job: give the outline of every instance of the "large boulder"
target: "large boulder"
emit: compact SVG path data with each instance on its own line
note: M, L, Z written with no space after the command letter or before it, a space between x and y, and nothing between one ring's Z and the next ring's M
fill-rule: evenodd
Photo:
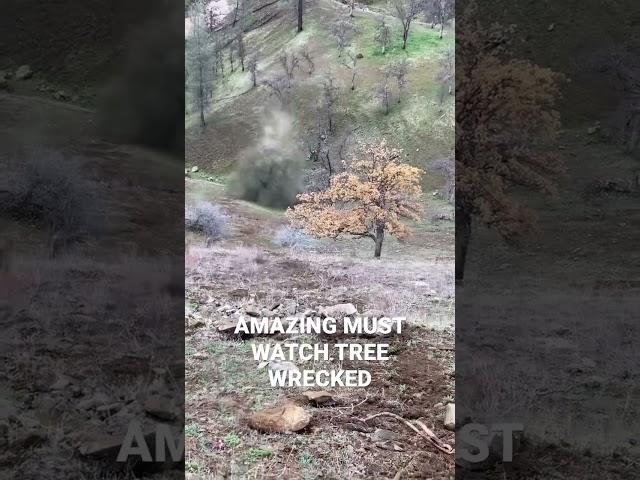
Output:
M283 406L261 410L250 415L248 419L249 426L254 429L265 432L288 433L296 432L305 428L309 423L311 419L312 415L302 408L302 407L289 403Z

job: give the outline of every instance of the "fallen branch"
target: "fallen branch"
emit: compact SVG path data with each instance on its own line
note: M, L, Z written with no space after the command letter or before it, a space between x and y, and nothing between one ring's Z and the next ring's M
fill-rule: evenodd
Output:
M414 431L426 439L440 451L446 454L454 454L455 450L449 445L441 441L431 430L418 420L416 420L416 424L421 428L417 427L410 422L399 416L390 412L382 412L370 416L362 420L363 422L367 422L377 417L384 416L389 416L402 422Z

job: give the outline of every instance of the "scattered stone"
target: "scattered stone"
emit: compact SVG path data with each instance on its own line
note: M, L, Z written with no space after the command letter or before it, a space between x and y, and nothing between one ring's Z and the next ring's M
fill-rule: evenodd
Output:
M287 361L272 360L269 363L268 369L274 371L282 371L299 372L298 368L293 362Z
M321 316L328 317L336 318L341 318L351 316L357 314L357 308L351 303L344 303L331 306L319 307L318 310Z
M33 74L33 72L30 66L28 65L22 65L16 70L15 75L15 79L18 80L25 80L31 78Z
M207 353L201 352L197 352L190 357L197 360L205 360L209 358L209 356Z
M601 388L604 384L604 381L602 377L596 376L595 375L588 378L583 382L583 386L589 389L597 389Z
M121 402L116 402L100 406L96 408L96 413L102 418L106 418L115 414L122 409L123 405Z
M455 430L455 405L454 403L447 404L445 409L444 424L445 428L452 431Z
M191 172L194 173L198 172L199 171L199 167L198 166L194 166L191 168Z
M361 53L358 53L356 56L357 59L363 59L364 57L365 56Z
M249 293L248 289L244 288L238 288L228 292L228 295L233 298L242 298L246 297L250 294Z
M257 307L253 306L246 306L244 310L246 314L248 316L257 318L262 316L261 312Z
M362 313L362 317L375 318L381 318L385 317L385 315L381 310L373 309L369 309Z
M371 436L372 440L379 442L384 442L398 440L400 436L396 433L392 431L384 429L376 429Z
M236 329L237 323L235 320L231 319L224 319L218 323L217 328L218 332L225 334L234 334Z
M75 445L79 453L83 456L94 458L113 459L114 461L119 452L126 437L125 431L115 436L96 430L84 433L81 433L77 438ZM151 431L147 432L143 430L143 434L148 446L154 443L155 437L155 431Z
M317 404L325 404L333 401L334 399L332 394L324 390L320 391L316 391L310 390L311 391L306 391L301 394L311 402Z
M261 410L250 415L248 421L250 427L260 431L269 432L289 433L299 431L306 428L313 416L301 407L293 404L287 404L279 407Z
M69 378L65 376L59 376L55 382L50 387L52 391L56 391L63 390L69 386L71 382Z
M146 413L158 419L165 421L174 421L177 417L176 410L172 402L167 398L159 395L155 395L147 398L144 405L144 409Z
M343 425L346 429L363 433L370 433L374 430L373 427L371 427L363 423L347 423Z
M18 434L13 445L14 448L19 448L25 450L42 444L47 440L47 436L45 431L40 427L34 427L18 433Z
M65 101L69 100L70 97L69 96L64 90L60 90L53 93L53 98L56 100L61 101Z
M188 318L187 322L189 327L190 328L194 329L204 327L206 324L204 320L202 318L198 317L193 317L193 316Z

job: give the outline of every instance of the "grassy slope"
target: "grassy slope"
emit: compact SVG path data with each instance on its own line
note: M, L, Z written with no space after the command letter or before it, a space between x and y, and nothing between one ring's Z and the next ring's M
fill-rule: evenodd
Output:
M261 58L260 77L264 79L279 71L278 56L282 51L300 51L305 44L312 53L317 68L312 76L301 70L296 75L297 84L293 108L298 125L298 135L302 137L307 123L312 119L313 111L323 77L329 71L338 78L342 94L338 110L341 115L338 128L358 127L357 140L365 141L386 137L404 149L410 162L424 167L433 159L450 153L453 148L453 101L449 97L442 106L437 104L435 77L437 70L437 62L443 51L453 45L453 32L449 32L443 40L438 39L437 32L420 23L414 25L406 52L400 48L400 24L390 16L386 20L393 28L394 46L384 57L376 48L373 41L374 27L380 16L376 13L357 11L354 23L361 32L354 38L353 51L365 55L360 62L356 91L352 92L348 89L350 72L342 65L329 28L348 11L336 2L322 0L307 10L304 33L296 35L293 19L283 16L252 32L247 39L248 51L259 49ZM237 71L226 77L223 84L219 86L213 109L208 116L208 125L204 132L197 126L197 116L187 116L187 165L197 165L210 173L227 173L245 147L260 136L267 108L272 104L264 87L251 89L249 74ZM398 59L406 55L412 65L408 78L408 87L401 105L396 105L388 117L383 114L374 94L381 77L380 69L389 61ZM429 187L439 182L435 179L426 183Z

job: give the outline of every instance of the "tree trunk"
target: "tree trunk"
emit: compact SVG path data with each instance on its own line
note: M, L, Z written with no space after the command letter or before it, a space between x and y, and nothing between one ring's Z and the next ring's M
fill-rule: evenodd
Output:
M440 33L439 38L442 39L443 37L444 23L443 21L440 25Z
M455 272L455 277L456 281L463 281L464 276L466 257L471 231L471 218L469 212L460 202L456 202L456 211L455 215L456 227L456 251L455 255L456 259Z
M298 10L297 14L298 24L298 32L302 32L303 30L303 18L304 0L298 0Z
M200 109L200 117L201 127L203 128L206 126L204 112L204 108L201 104Z
M376 258L380 258L384 239L384 227L379 225L376 229L375 242L375 250L374 257Z
M408 33L406 30L403 34L403 47L402 45L403 50L406 50L406 48L408 37Z

